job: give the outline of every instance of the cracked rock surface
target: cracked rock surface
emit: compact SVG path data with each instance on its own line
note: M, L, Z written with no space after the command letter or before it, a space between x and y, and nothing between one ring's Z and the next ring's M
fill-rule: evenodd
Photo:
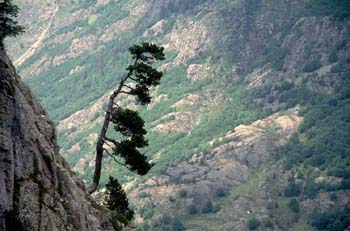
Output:
M59 148L56 141L56 134L54 125L43 108L39 105L26 85L22 83L5 51L0 49L0 187L0 230L37 230L82 231L113 230L105 210L96 204L86 193L82 181L71 172L66 162L59 154Z

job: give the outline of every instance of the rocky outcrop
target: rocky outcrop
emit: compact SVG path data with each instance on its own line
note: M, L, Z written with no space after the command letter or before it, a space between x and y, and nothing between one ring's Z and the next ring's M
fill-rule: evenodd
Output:
M132 190L129 196L132 202L136 204L138 208L144 208L153 203L158 207L151 221L156 223L162 213L188 215L188 209L192 204L198 210L204 207L207 201L212 201L213 207L227 203L229 207L223 206L215 215L215 219L220 221L219 230L247 230L245 217L247 214L259 212L266 215L268 200L270 194L265 188L272 175L279 174L281 180L284 173L278 173L279 166L275 163L273 168L263 166L271 166L271 156L275 148L284 144L297 131L298 125L302 122L302 117L298 115L299 107L288 109L284 114L276 113L247 125L239 125L224 135L210 141L208 150L193 155L190 160L182 161L173 166L167 167L162 175L155 176L138 185L138 187ZM140 217L135 221L142 222L142 218ZM287 181L283 177L283 182ZM230 191L231 195L227 196Z
M105 211L92 201L85 192L83 183L70 170L66 162L59 154L54 125L43 108L37 103L28 87L22 83L4 50L0 50L0 186L0 230L72 230L80 231L113 230Z

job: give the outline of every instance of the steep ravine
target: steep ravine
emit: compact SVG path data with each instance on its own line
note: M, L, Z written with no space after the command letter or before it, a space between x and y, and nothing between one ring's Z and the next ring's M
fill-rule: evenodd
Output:
M59 154L54 125L43 108L37 102L28 87L22 83L5 51L0 49L0 183L0 230L26 230L30 231L37 230L58 230L63 231L70 230L83 231L114 230L110 223L105 211L96 205L85 192L83 182L72 174L66 162Z

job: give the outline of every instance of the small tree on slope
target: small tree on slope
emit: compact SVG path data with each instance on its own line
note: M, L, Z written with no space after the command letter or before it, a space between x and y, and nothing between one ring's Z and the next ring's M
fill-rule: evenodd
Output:
M4 46L3 42L6 37L9 36L16 36L20 33L24 32L24 27L18 25L17 21L14 20L17 16L19 10L17 6L12 4L11 2L13 1L9 0L0 0L0 49Z
M111 157L118 163L123 165L132 171L136 172L141 175L145 175L150 170L152 166L147 160L146 156L139 152L137 148L142 148L148 145L148 143L144 136L147 132L144 128L144 122L137 112L126 108L122 108L117 104L116 99L120 94L124 94L134 96L141 105L149 104L151 99L149 92L149 87L159 85L163 73L152 67L153 62L159 60L164 60L163 47L159 47L151 43L144 42L142 45L135 45L128 49L133 59L133 64L128 66L127 70L128 72L120 81L118 88L110 96L102 128L97 141L96 150L95 168L92 185L88 189L88 193L93 193L99 184L101 173L103 153L107 153ZM110 123L114 124L114 130L122 135L126 139L119 141L107 136L107 131ZM105 144L110 144L114 145L112 154L105 148ZM117 156L124 159L124 163L118 162Z
M119 183L118 180L110 176L109 181L106 185L106 190L105 203L107 207L111 210L116 212L119 214L123 215L126 219L130 221L133 217L134 213L130 208L129 210L129 205L128 200L124 191L122 187Z

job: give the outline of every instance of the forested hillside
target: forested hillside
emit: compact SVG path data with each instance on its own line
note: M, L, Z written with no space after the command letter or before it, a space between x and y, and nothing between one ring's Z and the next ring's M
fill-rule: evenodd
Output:
M154 165L148 175L140 178L106 156L103 167L102 186L111 174L124 184L137 215L134 221L146 230L344 230L349 227L350 173L350 0L328 0L157 0L52 0L28 1L16 0L22 10L19 15L28 33L7 43L7 47L21 76L30 87L56 123L61 152L77 174L88 184L92 181L96 141L110 92L116 88L130 60L127 49L135 43L150 41L165 47L166 59L158 67L165 73L159 87L152 89L153 102L148 106L141 106L127 98L121 100L120 105L139 110L146 123L149 146L143 150Z

